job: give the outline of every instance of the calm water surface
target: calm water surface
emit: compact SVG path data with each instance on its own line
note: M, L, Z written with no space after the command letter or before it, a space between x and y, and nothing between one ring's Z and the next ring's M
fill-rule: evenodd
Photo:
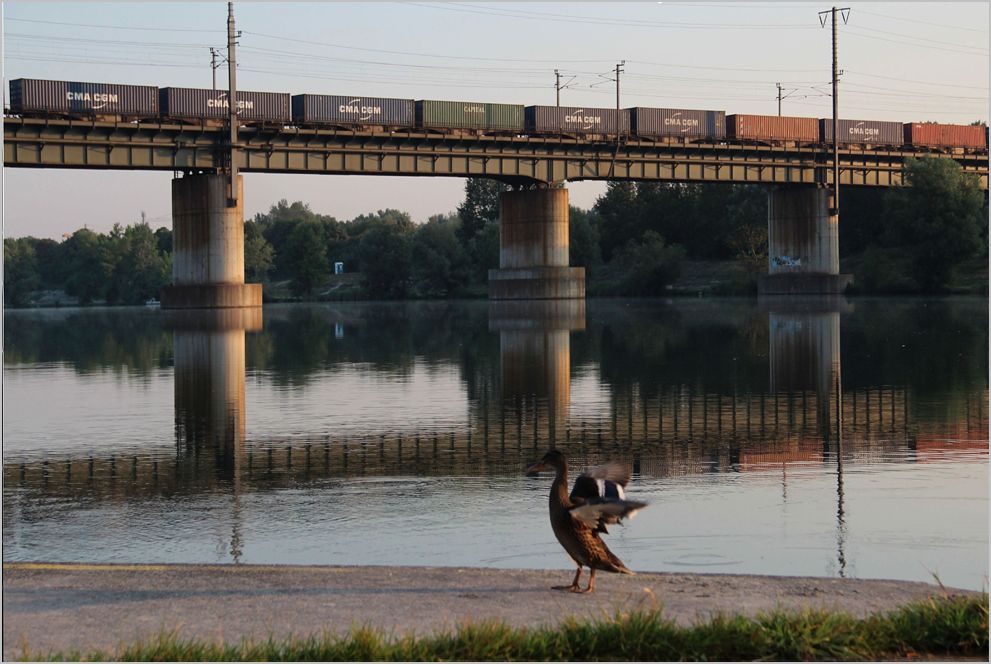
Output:
M910 579L978 589L988 588L988 306L981 298L762 303L747 300L601 301L573 304L510 306L483 302L266 306L261 314L176 314L144 308L4 312L3 559L13 561L371 564L559 568L570 578L571 563L554 539L546 516L550 476L526 478L522 471L553 444L567 453L575 467L620 459L635 471L629 494L651 506L609 537L610 546L632 569Z

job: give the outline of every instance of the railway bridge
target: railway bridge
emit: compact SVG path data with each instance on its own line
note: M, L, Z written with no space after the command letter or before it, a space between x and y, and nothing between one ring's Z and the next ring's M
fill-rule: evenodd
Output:
M176 174L172 184L174 248L172 284L162 296L164 308L260 307L261 286L244 283L242 197L229 197L231 160L238 172L349 175L487 177L513 184L514 190L501 194L500 268L489 272L489 297L496 300L573 299L585 297L584 269L568 265L568 181L609 180L759 184L769 187L769 254L792 259L772 262L764 287L767 293L826 293L842 291L850 277L839 274L838 221L831 198L833 183L832 152L823 146L661 139L588 140L565 137L432 132L420 129L389 132L273 126L240 127L234 146L227 127L153 122L125 123L14 117L4 118L4 162L7 167L170 171ZM988 151L927 151L923 149L870 149L852 145L839 149L839 185L885 187L902 185L905 159L923 157L952 158L988 188Z

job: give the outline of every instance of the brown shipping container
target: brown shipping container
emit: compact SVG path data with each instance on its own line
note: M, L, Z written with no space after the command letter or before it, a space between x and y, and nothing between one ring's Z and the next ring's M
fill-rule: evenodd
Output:
M983 126L967 125L957 125L930 123L905 123L904 128L904 140L906 144L920 146L987 148L987 128Z
M819 137L818 119L812 118L750 115L734 114L727 116L727 134L730 138L765 141L777 141L818 142Z
M838 143L853 143L898 146L902 145L903 139L902 123L881 121L864 121L839 119L837 123L838 129ZM819 119L820 136L823 143L832 143L832 119Z
M152 86L141 86L28 79L10 80L10 108L13 113L45 113L103 115L121 115L152 118L159 116L158 89Z
M160 104L162 116L166 118L228 118L229 106L226 90L218 90L178 88L160 88ZM290 106L290 95L286 93L236 91L239 121L260 121L287 124L291 121Z
M724 138L726 134L725 112L721 111L670 109L636 107L630 109L633 134L640 136L681 136L695 138Z
M617 112L615 108L529 106L525 108L526 126L527 131L538 133L562 133L616 134L616 120ZM628 134L630 130L630 111L627 109L619 111L619 115L622 131Z

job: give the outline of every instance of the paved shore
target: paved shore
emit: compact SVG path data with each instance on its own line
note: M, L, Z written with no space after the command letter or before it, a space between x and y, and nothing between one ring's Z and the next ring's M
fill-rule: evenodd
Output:
M570 583L573 570L511 570L462 568L215 565L111 565L8 563L3 566L3 658L7 660L23 657L25 645L36 656L55 651L111 651L122 644L174 630L182 637L231 640L345 632L353 625L369 625L394 633L428 634L455 626L459 621L497 619L519 626L551 624L566 616L601 617L628 608L662 605L666 615L685 625L716 612L753 614L776 608L830 608L858 615L893 609L909 601L945 593L937 586L914 582L825 578L649 573L628 576L599 573L593 595L551 590L550 585Z

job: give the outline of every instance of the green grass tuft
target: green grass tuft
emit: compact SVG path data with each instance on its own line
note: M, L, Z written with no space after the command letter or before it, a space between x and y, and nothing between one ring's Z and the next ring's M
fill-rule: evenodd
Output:
M718 615L685 628L677 625L656 608L622 612L593 622L568 618L556 627L527 629L511 627L499 622L465 623L456 630L425 637L392 637L368 626L354 627L344 636L323 635L300 638L245 640L235 644L180 639L175 632L161 634L156 639L124 647L115 653L53 654L48 660L123 661L667 661L756 661L874 660L917 655L988 656L988 594L943 597L910 604L895 611L859 619L843 613L820 611L791 612L777 611L753 617Z

